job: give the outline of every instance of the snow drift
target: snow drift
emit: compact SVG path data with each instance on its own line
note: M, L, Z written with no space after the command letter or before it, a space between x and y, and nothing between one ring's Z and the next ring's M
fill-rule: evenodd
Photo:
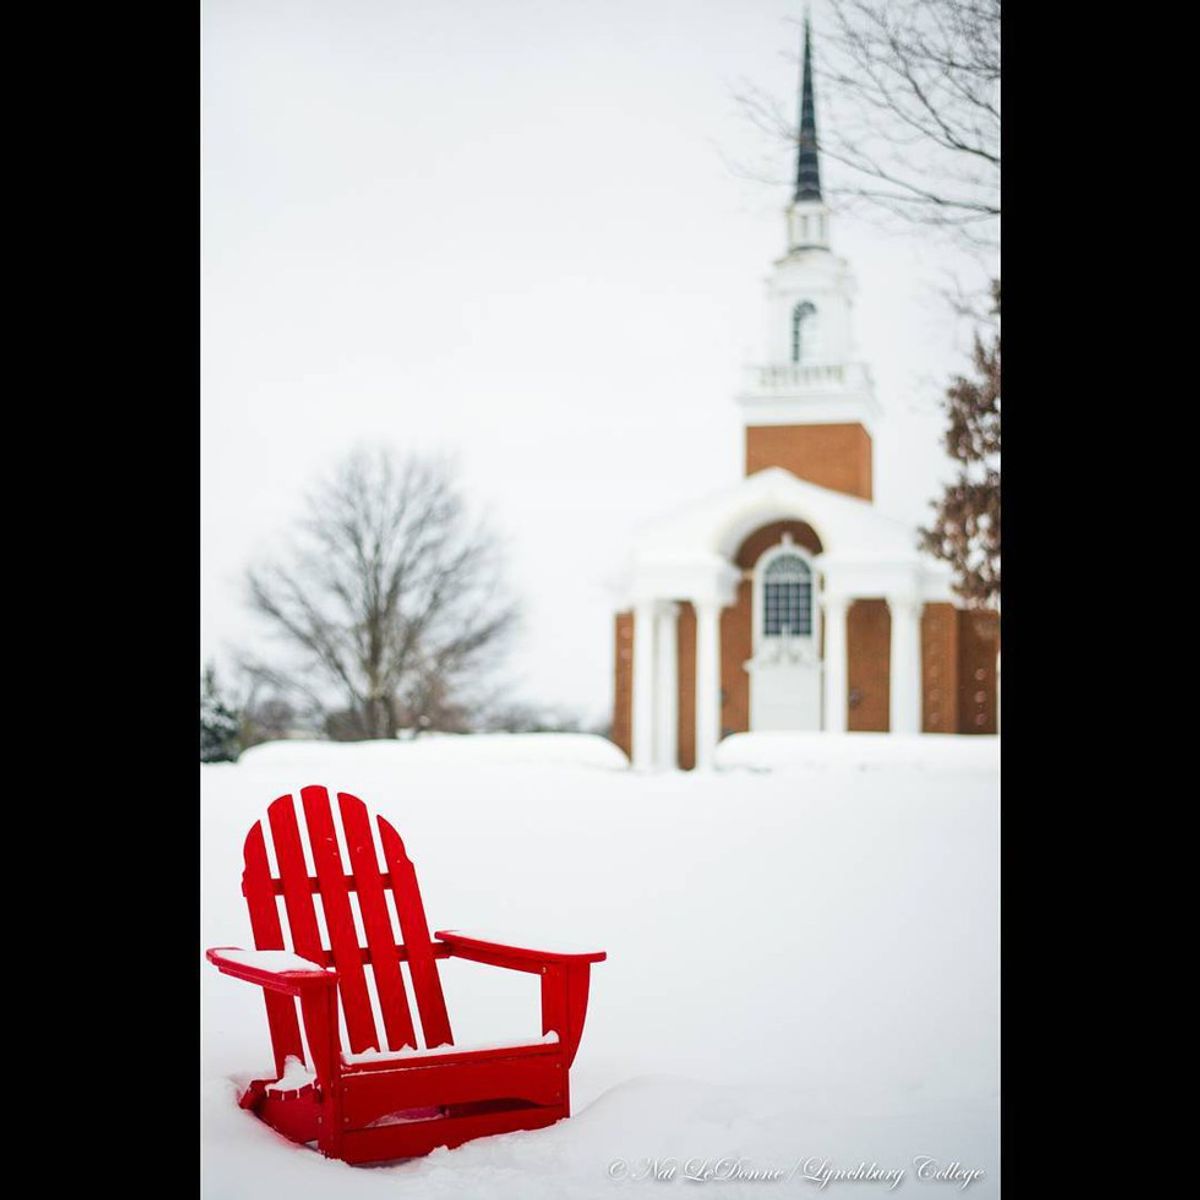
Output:
M757 736L724 743L725 757L757 768L641 776L618 766L600 739L575 741L570 758L547 762L542 741L455 738L382 745L277 744L249 752L240 763L201 767L202 945L252 945L240 890L242 839L272 798L314 782L353 792L397 826L416 865L432 927L491 928L517 942L595 945L610 956L593 970L588 1020L572 1075L574 1117L547 1130L486 1139L395 1167L352 1168L291 1145L235 1105L238 1084L269 1074L270 1048L259 991L203 965L202 1194L209 1200L391 1196L512 1200L641 1195L637 1174L647 1164L677 1171L660 1185L686 1184L684 1165L741 1159L751 1168L793 1170L790 1182L709 1182L714 1197L837 1194L844 1185L811 1179L825 1171L905 1170L902 1194L963 1194L917 1178L917 1160L984 1171L964 1189L970 1197L997 1197L998 1049L998 787L987 739L922 739L919 756L854 735L802 750ZM456 1041L467 1046L540 1036L537 979L449 960L442 976ZM853 1195L892 1194L877 1182L858 1184ZM762 770L769 746L779 746L775 770Z

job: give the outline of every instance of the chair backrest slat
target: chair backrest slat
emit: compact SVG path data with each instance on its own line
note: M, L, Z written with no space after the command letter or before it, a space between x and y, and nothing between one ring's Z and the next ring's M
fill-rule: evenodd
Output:
M294 953L319 962L322 943L311 892L308 885L308 875L299 834L292 798L290 794L275 801L267 811L276 858L283 885L283 893Z
M380 1049L366 981L358 935L344 878L344 871L327 789L323 787L307 787L302 790L301 795L331 948L339 979L339 988L352 1053Z
M243 893L247 901L255 946L259 949L286 949L277 907L275 887L271 875L261 823L256 823L246 840L243 879ZM292 1056L304 1062L305 1056L293 997L264 990L268 1021L278 1072L283 1075L286 1057Z
M345 793L338 793L338 801L372 965L389 1049L418 1046L396 949L397 937L388 913L383 876L380 871L368 813L362 800Z
M395 829L382 817L377 817L385 860L392 878L393 893L405 945L409 952L409 963L414 992L426 1045L430 1048L452 1044L453 1040L426 919L413 866Z
M384 818L376 818L385 867L381 869L369 814L361 799L338 792L336 810L325 787L302 788L299 810L292 794L279 797L268 808L267 819L256 824L246 839L243 889L249 905L255 944L258 949L291 949L299 955L337 968L346 1039L353 1054L374 1049L416 1047L418 1036L400 964L406 960L425 1046L452 1045L453 1040L436 962L439 950L432 944L414 869L398 834ZM293 999L267 994L268 1015L278 1070L287 1056L305 1057ZM374 974L383 1029L377 1027L366 975L367 964ZM298 816L302 812L316 875L308 873ZM282 893L291 946L286 947L276 899ZM324 946L314 897L319 897L330 946ZM391 889L399 931L389 913L386 892ZM272 875L268 846L273 846L278 877ZM362 928L356 923L351 893L356 894ZM338 839L338 820L344 835L345 854Z

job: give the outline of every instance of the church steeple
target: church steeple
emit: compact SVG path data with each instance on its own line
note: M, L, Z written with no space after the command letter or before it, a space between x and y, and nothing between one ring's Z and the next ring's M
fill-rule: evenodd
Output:
M821 196L811 56L811 33L809 17L805 15L804 27L803 66L797 164L796 186L794 200L821 200Z
M797 141L796 179L794 193L787 210L788 242L789 254L813 249L828 250L830 211L823 199L821 191L813 80L810 20L806 13L804 22L799 133Z

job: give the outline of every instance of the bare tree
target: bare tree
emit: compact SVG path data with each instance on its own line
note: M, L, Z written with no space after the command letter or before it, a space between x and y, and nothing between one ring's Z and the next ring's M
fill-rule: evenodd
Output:
M268 695L257 697L242 712L241 742L244 748L268 741L278 741L301 733L310 736L314 733L311 721L306 729L304 715L298 712L294 704L284 696Z
M472 521L449 468L439 461L358 450L306 498L306 509L282 558L248 571L249 602L276 634L287 660L269 663L260 658L248 665L257 677L310 709L322 711L340 738L391 738L401 727L438 728L448 713L459 711L450 698L483 670L515 624L516 610L503 585L499 544L483 525Z
M578 713L560 705L538 704L518 700L499 705L488 711L484 717L483 728L488 732L527 733L535 732L566 733L592 732Z
M859 201L903 220L937 228L974 247L995 247L1000 211L1000 0L826 0L833 24L815 39L818 81L834 110L820 124L818 151L844 168L829 193ZM795 144L799 133L785 106L750 84L736 97L747 117L775 140Z

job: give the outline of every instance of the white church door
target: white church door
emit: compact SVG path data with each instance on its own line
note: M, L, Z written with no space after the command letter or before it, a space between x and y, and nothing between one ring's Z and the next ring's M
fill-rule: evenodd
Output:
M753 584L753 657L745 665L750 677L750 730L755 731L784 730L821 730L821 667L819 657L819 608L815 594L817 577L811 555L785 535L782 543L763 554L756 565Z

